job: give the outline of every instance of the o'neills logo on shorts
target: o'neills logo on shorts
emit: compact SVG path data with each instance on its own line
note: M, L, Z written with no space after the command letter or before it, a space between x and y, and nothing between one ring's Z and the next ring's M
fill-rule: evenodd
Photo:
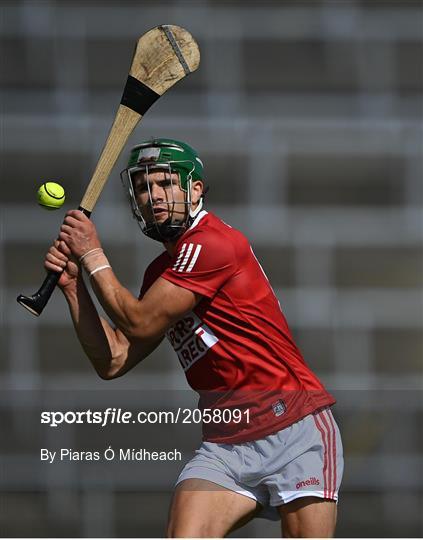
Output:
M301 481L296 484L296 489L300 489L303 487L312 486L316 486L320 485L320 483L319 479L315 477L314 477L309 478L309 479Z
M166 332L166 336L173 348L177 354L184 371L186 371L197 361L206 354L208 350L212 347L219 341L210 328L200 320L198 316L192 312L178 322Z

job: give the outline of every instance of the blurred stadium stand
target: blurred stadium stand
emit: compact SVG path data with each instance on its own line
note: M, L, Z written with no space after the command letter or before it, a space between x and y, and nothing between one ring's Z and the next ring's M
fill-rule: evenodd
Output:
M43 279L42 259L63 218L63 212L47 213L35 205L35 189L45 180L61 180L67 191L66 209L77 206L102 146L120 98L136 36L157 24L170 23L187 27L199 41L203 60L199 71L166 95L147 115L129 144L154 136L170 136L191 142L204 160L209 186L208 207L248 235L275 289L306 360L338 398L336 413L344 438L346 468L339 509L338 536L422 537L423 417L422 380L423 263L422 252L423 159L423 8L421 1L172 1L2 1L0 5L1 83L1 332L0 386L2 390L77 389L142 389L187 388L177 362L167 345L123 379L108 383L97 379L76 342L62 296L57 292L40 319L35 319L14 302L18 292L33 293ZM0 536L162 536L170 494L142 482L99 487L69 480L69 487L46 486L29 474L19 490L0 473ZM118 277L136 294L145 265L160 251L160 246L143 239L130 215L117 173L126 165L124 152L93 216ZM29 434L18 427L22 420L16 402L0 400L1 467L20 478L28 456L16 450ZM278 536L277 525L257 520L236 533L241 536Z

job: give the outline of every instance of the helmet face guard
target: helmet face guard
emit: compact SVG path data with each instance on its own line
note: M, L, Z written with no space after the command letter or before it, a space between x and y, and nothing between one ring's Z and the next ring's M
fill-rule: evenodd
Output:
M139 145L132 149L128 166L121 174L122 181L129 197L133 215L144 234L151 238L161 242L173 241L183 234L202 207L202 198L194 212L191 208L191 191L192 181L202 179L203 166L195 151L184 143L168 139L156 139ZM160 207L166 206L168 210L168 217L162 224L157 221L153 208L153 202L149 176L154 172L161 172L168 189L164 190L167 199L160 202ZM141 207L137 199L137 185L136 173L144 173L143 183L145 191L148 195L147 202ZM176 190L183 192L184 196L182 201L175 199Z

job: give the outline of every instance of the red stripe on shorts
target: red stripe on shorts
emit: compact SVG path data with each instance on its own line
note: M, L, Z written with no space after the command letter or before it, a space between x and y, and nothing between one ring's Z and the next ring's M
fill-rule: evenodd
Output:
M331 425L333 435L333 439L332 454L333 458L334 474L333 495L334 498L337 486L337 478L336 457L336 431L333 417L332 413L329 408L327 411L327 415L329 419L329 421Z
M331 429L327 420L324 414L324 411L320 411L318 415L320 419L323 424L328 440L328 453L329 457L328 462L328 484L329 486L327 496L329 498L333 498L332 485L333 480L332 475L333 469L332 456L333 438L333 434L331 433Z
M327 498L328 473L327 468L328 470L328 448L324 429L321 426L316 414L313 415L316 426L321 434L322 440L324 447L324 460L323 469L324 491L324 497Z

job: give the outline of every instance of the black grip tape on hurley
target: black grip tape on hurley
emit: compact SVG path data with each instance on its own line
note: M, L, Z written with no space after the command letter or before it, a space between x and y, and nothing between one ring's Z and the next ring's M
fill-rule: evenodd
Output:
M125 106L142 115L149 109L160 96L140 81L129 74L120 103Z

